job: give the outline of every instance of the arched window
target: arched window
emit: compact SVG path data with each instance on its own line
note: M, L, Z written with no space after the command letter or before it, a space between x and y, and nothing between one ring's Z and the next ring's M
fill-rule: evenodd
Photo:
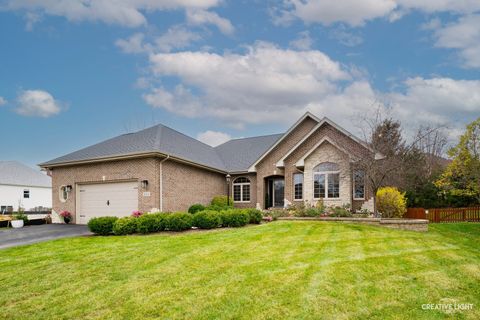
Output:
M236 178L233 182L233 198L235 202L250 202L250 181L248 178L244 177L238 177L240 178Z
M340 182L339 176L340 174L340 169L338 164L330 162L325 162L318 164L313 170L314 190L314 199L331 198L339 198Z

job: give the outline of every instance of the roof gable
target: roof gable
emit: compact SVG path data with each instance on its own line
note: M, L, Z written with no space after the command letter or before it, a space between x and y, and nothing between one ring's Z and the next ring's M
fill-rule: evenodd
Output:
M250 166L248 170L250 172L254 172L256 171L255 166L259 163L277 146L293 131L302 123L305 119L310 118L317 122L321 120L309 112L306 112L303 116L294 123L276 142L269 148Z
M366 149L371 150L369 146L363 141L340 126L328 118L326 116L320 120L316 126L312 128L308 134L307 134L292 148L275 164L279 167L285 166L284 161L313 134L323 126L327 124L334 128Z

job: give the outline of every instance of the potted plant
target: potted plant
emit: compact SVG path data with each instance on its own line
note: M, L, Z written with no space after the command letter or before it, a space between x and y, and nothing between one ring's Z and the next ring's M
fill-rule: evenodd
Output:
M63 211L59 213L61 214L59 214L63 219L65 223L65 224L69 224L70 223L72 218L72 214L69 211L65 210Z
M13 218L11 222L12 227L15 228L21 228L27 223L28 219L28 218L22 211L13 214Z

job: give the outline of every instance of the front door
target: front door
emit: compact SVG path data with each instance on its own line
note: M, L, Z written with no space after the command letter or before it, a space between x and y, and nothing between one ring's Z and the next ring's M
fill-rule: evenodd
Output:
M269 208L273 207L282 208L284 207L284 177L272 177L266 179L266 187L265 208Z

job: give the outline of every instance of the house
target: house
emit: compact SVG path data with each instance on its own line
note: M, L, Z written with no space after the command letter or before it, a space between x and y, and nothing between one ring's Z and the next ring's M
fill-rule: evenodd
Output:
M20 207L27 211L36 211L40 208L52 208L52 199L51 178L45 174L16 161L0 161L0 214L15 211Z
M313 204L322 199L326 205L350 205L355 209L372 204L371 193L366 185L364 172L355 166L356 160L372 152L365 143L326 117L321 119L307 112L284 133L250 138L234 139L216 147L212 147L163 125L157 125L134 133L124 134L41 164L42 168L50 171L53 181L53 211L57 213L66 209L73 214L75 223L86 224L91 217L108 215L129 216L133 210L148 211L176 211L185 210L194 203L207 204L215 195L226 194L229 187L236 207L255 207L260 208L283 207L293 203L309 202Z

